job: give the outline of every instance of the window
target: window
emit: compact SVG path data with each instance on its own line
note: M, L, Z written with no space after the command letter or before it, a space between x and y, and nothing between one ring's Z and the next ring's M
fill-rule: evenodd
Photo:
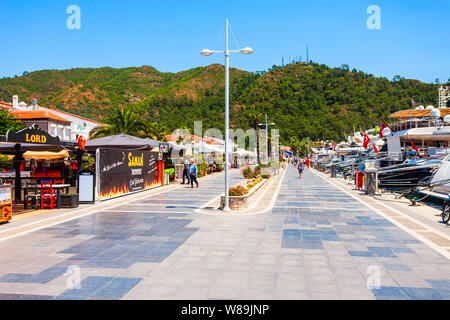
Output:
M70 127L65 127L65 134L64 139L67 140L71 140L71 131Z
M63 133L63 127L59 125L58 124L57 132L57 136L61 139L62 139Z
M56 125L52 124L50 124L49 133L50 135L55 136L56 136Z

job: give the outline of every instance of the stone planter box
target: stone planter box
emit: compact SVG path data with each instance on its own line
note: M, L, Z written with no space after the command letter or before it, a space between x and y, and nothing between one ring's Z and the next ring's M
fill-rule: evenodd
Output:
M79 195L77 194L73 194L75 195L61 195L61 205L60 203L61 208L75 208L79 206Z
M256 192L262 188L270 179L265 179L262 181L257 185L253 187L247 195L241 196L230 196L229 199L229 205L231 210L240 210L249 207L251 201ZM223 209L225 200L225 196L221 196L220 207L220 209Z
M261 168L261 175L273 175L273 170L270 166L269 168L263 167L265 168Z

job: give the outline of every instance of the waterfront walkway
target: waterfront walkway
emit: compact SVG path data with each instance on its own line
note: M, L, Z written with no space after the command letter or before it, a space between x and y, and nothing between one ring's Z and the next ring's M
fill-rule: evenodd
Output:
M248 215L233 215L201 214L196 209L223 193L223 174L200 182L200 189L189 189L184 186L152 194L143 193L111 206L103 207L78 217L35 230L29 229L19 236L0 237L2 252L0 259L0 299L450 299L449 260L378 214L364 204L311 171L306 171L301 181L294 168L288 168L284 174L274 207L265 213ZM81 283L80 289L67 289L79 272ZM242 178L235 170L232 176L232 185Z

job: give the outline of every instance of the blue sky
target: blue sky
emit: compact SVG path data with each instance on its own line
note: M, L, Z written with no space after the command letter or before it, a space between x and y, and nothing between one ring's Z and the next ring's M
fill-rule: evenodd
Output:
M252 55L233 54L230 66L250 71L264 70L275 64L281 65L282 56L286 61L300 56L305 60L307 44L313 61L334 67L346 64L353 68L391 79L398 74L407 78L414 78L426 82L434 82L436 78L446 81L450 76L450 51L449 30L450 0L421 1L409 0L308 0L207 0L145 0L141 1L91 0L1 0L0 40L3 46L0 52L0 77L8 77L42 69L62 69L80 67L121 67L149 65L166 72L174 72L218 62L223 64L223 56L202 57L198 53L204 48L224 49L224 33L215 47L224 24L225 18L229 18L233 30L241 47L250 45L256 52ZM70 30L66 28L67 8L71 4L78 5L81 10L81 30ZM369 30L365 24L369 16L366 11L370 5L378 5L381 10L381 30ZM231 47L235 46L231 36Z

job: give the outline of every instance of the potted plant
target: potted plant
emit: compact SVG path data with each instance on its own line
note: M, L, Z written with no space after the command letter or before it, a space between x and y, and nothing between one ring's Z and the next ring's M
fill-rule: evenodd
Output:
M79 196L78 194L74 194L69 193L65 194L62 194L61 197L61 207L64 208L75 208L79 206Z

